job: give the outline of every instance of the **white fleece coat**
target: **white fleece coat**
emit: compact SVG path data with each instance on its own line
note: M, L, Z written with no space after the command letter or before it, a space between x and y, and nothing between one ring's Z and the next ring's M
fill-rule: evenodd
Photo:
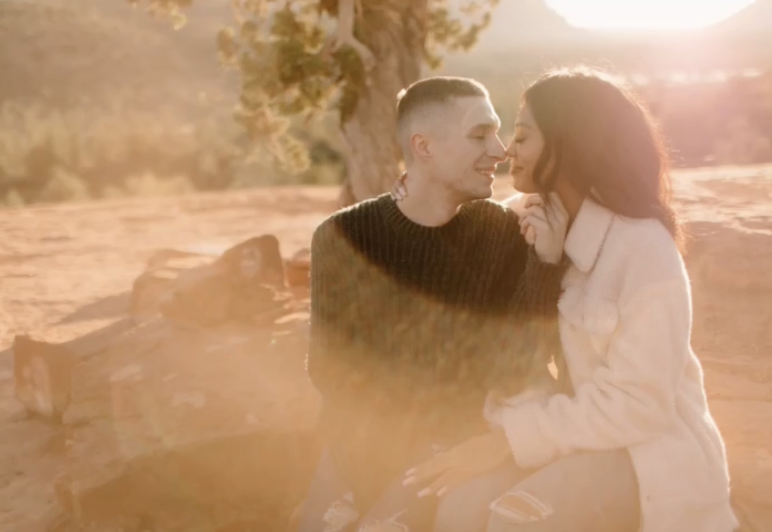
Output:
M572 263L563 280L564 291L559 302L559 323L561 339L575 396L521 397L487 412L490 420L503 425L518 466L535 469L576 451L628 448L639 482L643 532L731 532L738 524L729 502L729 479L724 444L708 409L701 366L690 346L692 318L690 286L685 266L671 236L659 221L624 219L588 199L582 206L568 234L564 249Z

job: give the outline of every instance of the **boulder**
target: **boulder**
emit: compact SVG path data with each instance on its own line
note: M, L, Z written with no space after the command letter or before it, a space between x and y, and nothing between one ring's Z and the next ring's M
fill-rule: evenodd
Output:
M73 388L72 375L73 369L82 359L99 352L112 342L120 340L121 334L130 328L130 320L121 319L95 332L62 344L55 344L38 340L26 335L17 335L12 346L14 365L14 389L16 398L28 412L56 422L61 420L70 403Z
M288 284L292 288L308 290L310 282L310 250L306 248L300 250L285 263L285 270Z
M214 261L214 257L203 255L186 254L178 255L170 253L171 250L165 250L154 255L148 262L148 268L139 275L133 284L129 309L129 314L138 319L151 318L157 315L162 303L168 299L176 287L188 282L194 282L198 278L206 275L207 267Z
M128 317L108 327L65 344L52 344L18 336L15 343L17 397L28 409L63 422L66 462L53 487L59 505L74 527L134 527L137 519L149 520L166 529L213 531L246 523L261 523L259 530L282 523L303 494L319 453L316 420L319 399L305 372L308 318L308 258L301 255L284 262L275 236L265 235L236 244L218 257L169 249L155 253L134 283ZM290 284L285 275L285 263L295 273Z
M304 364L308 314L299 313L270 328L247 327L233 323L214 329L187 329L162 318L139 326L119 343L77 367L73 377L80 385L73 390L72 403L64 419L68 429L66 467L54 484L58 502L75 523L80 527L112 525L147 515L163 530L212 531L241 522L260 523L259 529L275 529L302 497L319 454L319 443L316 431L319 399L306 374Z
M15 336L13 345L15 388L15 396L29 412L37 414L58 422L70 403L72 384L71 379L72 368L75 363L75 355L63 346L37 341L27 336Z
M294 310L293 300L308 298L308 259L299 253L287 262L282 258L277 237L269 234L249 239L226 250L217 258L206 255L174 250L161 250L148 261L148 267L134 282L130 314L139 319L151 318L160 314L170 320L192 326L214 327L230 320L246 322L254 321L269 323L289 309ZM285 263L291 273L291 282L286 278Z

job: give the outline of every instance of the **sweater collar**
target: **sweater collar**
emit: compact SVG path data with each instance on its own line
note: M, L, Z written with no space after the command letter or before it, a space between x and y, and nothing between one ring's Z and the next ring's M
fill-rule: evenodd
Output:
M577 268L584 273L589 272L595 264L614 218L614 214L610 211L589 199L585 199L568 233L565 243L565 252Z
M469 210L468 205L463 205L456 216L443 225L434 227L425 226L415 223L402 213L397 204L390 194L387 193L380 196L378 200L382 207L382 211L386 219L391 226L400 233L415 237L439 237L450 231L460 223L469 218Z

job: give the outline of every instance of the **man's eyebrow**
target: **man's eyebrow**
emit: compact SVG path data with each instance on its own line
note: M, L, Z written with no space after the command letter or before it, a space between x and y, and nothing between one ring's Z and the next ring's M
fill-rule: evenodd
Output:
M495 121L491 120L491 121L480 122L474 125L470 129L470 131L474 131L480 129L492 129L496 130L500 129L501 125L500 119L496 119Z

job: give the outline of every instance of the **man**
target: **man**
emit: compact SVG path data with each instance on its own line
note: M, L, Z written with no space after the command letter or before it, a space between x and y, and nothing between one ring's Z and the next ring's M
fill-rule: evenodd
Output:
M300 531L343 531L358 522L364 527L383 522L399 529L424 529L432 515L430 499L416 497L416 489L401 485L404 472L436 452L490 431L482 415L486 394L493 389L517 390L546 375L546 361L532 355L522 325L535 322L556 311L561 271L562 239L539 238L536 253L531 252L520 231L517 217L505 207L490 200L496 166L506 158L498 133L500 122L484 86L467 78L435 77L416 82L398 96L398 136L404 155L411 194L398 203L388 194L342 210L321 223L312 240L311 279L311 333L308 357L309 375L323 397L322 425L329 445L300 518Z

